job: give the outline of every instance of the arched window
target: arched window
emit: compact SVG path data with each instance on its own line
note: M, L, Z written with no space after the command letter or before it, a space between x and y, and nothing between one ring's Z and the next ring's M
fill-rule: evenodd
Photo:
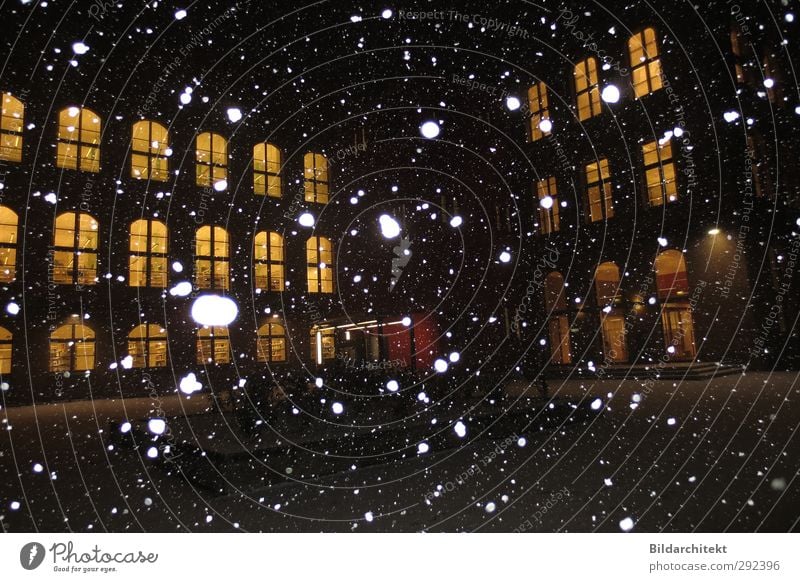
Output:
M313 236L307 242L307 276L309 293L333 293L333 261L332 244L330 240L324 237L319 237Z
M281 168L282 162L282 158L281 151L274 145L267 143L255 144L253 155L254 185L254 193L258 195L265 195L278 198L282 196Z
M213 288L227 290L229 286L229 274L230 260L228 232L223 228L216 226L203 226L196 231L196 244L195 281L198 288L205 289Z
M611 177L608 161L607 159L601 159L596 162L589 163L586 167L586 175L588 206L588 217L589 222L595 222L610 218L614 216L613 200Z
M8 283L15 280L18 227L18 216L14 211L5 206L0 206L0 283Z
M689 286L685 261L682 253L676 250L667 250L658 255L655 262L655 268L657 281L658 295L661 305L662 324L666 349L673 359L680 360L688 360L693 359L696 353L694 338L694 329L692 309L688 300Z
M227 182L228 150L227 140L221 135L210 132L206 132L198 135L196 142L196 185L203 187L212 187Z
M597 303L602 309L600 317L604 348L605 360L614 363L623 362L628 360L625 323L625 319L614 306L620 293L620 269L614 262L603 262L597 268L595 274L595 280Z
M22 158L23 130L24 116L24 104L9 93L0 93L0 97L2 100L2 113L0 117L0 160L15 162L20 162Z
M311 329L310 335L311 351L311 356L316 363L320 365L327 361L335 359L336 355L335 342L335 329L331 327L329 328L321 328L316 326Z
M570 338L570 327L568 316L562 312L567 309L567 303L563 276L558 272L553 271L545 279L545 301L547 313L549 318L548 325L552 361L556 364L567 364L571 363Z
M597 61L593 56L588 58L576 64L574 71L574 77L576 96L576 101L579 120L583 121L601 113L601 105L599 83L597 68Z
M90 370L95 366L95 333L90 327L78 323L63 325L53 331L50 337L50 353L49 368L51 372L81 371Z
M94 285L97 274L98 222L91 216L85 213L67 212L57 216L55 224L53 261L53 282L60 284Z
M222 364L230 363L231 357L229 334L227 327L215 327L211 328L205 327L198 330L197 349L197 364L204 364L211 363Z
M167 363L167 332L162 326L155 324L141 324L133 329L128 336L128 352L133 360L132 368L146 368L165 367Z
M87 108L81 108L73 106L62 110L59 114L59 126L57 142L57 167L92 172L99 172L100 166L100 149L101 121L99 116Z
M306 153L304 157L304 179L305 201L324 204L329 201L329 182L328 163L327 159L324 155L317 153Z
M12 363L12 333L3 327L0 327L0 375L9 374L11 373Z
M133 124L132 138L131 174L133 178L160 181L167 181L169 176L169 165L168 161L169 149L169 140L167 128L154 121L144 120Z
M152 287L165 288L167 284L168 229L164 223L156 220L149 220L141 219L132 223L130 229L129 284L133 287Z
M528 95L528 103L530 115L530 135L531 141L536 141L551 133L543 130L548 126L542 127L542 122L547 120L549 124L549 110L547 88L544 82L538 82L529 88Z
M628 43L629 53L632 71L632 82L636 98L640 98L658 90L663 87L662 72L655 30L651 28L647 28L642 31L631 36Z
M688 295L689 289L685 260L682 253L676 250L667 250L659 253L655 261L655 267L657 279L658 299L664 301L680 298Z
M613 262L605 262L598 265L595 274L595 284L596 288L597 304L601 307L614 304L619 295L620 275L619 267Z
M558 198L556 177L549 177L542 180L537 181L536 187L538 199L537 202L539 218L539 226L541 233L548 234L559 231L560 225Z
M282 236L276 232L258 232L255 238L255 284L257 288L273 291L282 291L284 287L284 241Z
M286 362L286 335L285 328L282 324L276 323L267 323L258 328L257 341L257 361L265 363L282 362Z
M675 168L670 139L663 142L655 141L647 143L642 146L646 185L650 206L661 206L667 201L677 201L677 189Z

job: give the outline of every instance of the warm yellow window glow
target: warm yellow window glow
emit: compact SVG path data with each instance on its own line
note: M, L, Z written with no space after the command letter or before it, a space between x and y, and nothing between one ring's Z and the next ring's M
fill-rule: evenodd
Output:
M317 153L307 153L304 157L304 179L305 201L326 204L329 200L329 180L328 163L327 159L324 155Z
M286 362L286 333L283 325L276 323L268 323L263 325L258 329L257 342L257 360L263 363L282 362Z
M307 276L309 293L333 293L333 261L332 244L330 240L324 237L311 237L307 242Z
M662 73L656 34L654 28L647 28L642 31L630 37L628 44L629 53L631 64L632 81L635 95L638 99L662 88Z
M625 317L617 313L614 312L601 316L601 325L604 349L604 357L606 361L616 363L622 363L628 360L627 342L625 326Z
M167 363L167 336L166 331L162 326L155 324L143 324L134 328L128 336L128 351L133 360L132 368L146 368L165 367Z
M208 132L199 134L196 141L196 185L203 187L208 187L227 182L228 152L227 140L219 134Z
M620 271L618 266L613 262L603 262L597 268L595 274L595 282L597 302L600 307L611 305L615 303L619 295L620 277Z
M51 372L84 371L93 369L95 362L95 332L87 326L82 324L66 324L54 330L50 337L50 351L49 368Z
M150 287L165 288L167 284L167 272L168 230L165 224L159 221L141 219L131 224L130 231L129 284L133 287Z
M253 155L254 185L254 193L260 195L266 195L272 197L280 198L282 194L281 169L282 161L281 151L274 145L267 143L255 144Z
M574 78L576 94L576 100L579 120L583 121L588 119L601 113L601 105L599 83L597 68L597 61L594 57L590 57L576 64L574 71Z
M528 92L529 111L531 116L530 121L530 137L531 141L536 141L549 134L549 131L543 131L541 127L543 121L547 120L549 124L549 115L548 98L546 85L542 82L538 82L531 87Z
M538 181L536 185L538 201L537 202L539 218L539 225L540 231L544 234L548 234L558 231L560 227L559 206L558 202L557 185L555 177L549 177L545 179Z
M693 312L688 302L681 305L668 304L664 306L662 313L662 325L664 333L665 345L668 354L675 360L692 360L696 354L696 348L694 338Z
M311 356L317 364L321 364L325 361L335 359L336 355L335 348L335 330L332 328L322 329L315 327L311 331L310 335L311 345Z
M607 158L586 165L586 175L588 206L588 218L590 222L595 222L614 217L614 215L611 177Z
M59 114L59 126L57 142L57 167L92 172L99 172L100 166L100 151L101 121L99 116L91 110L72 106L62 110Z
M24 112L24 104L9 93L0 93L0 99L2 99L2 113L0 117L0 160L15 162L20 162L22 158Z
M18 216L14 211L5 206L0 206L0 283L8 283L15 280L17 248L18 224Z
M229 288L230 270L228 232L221 227L203 226L197 230L196 239L195 283L199 289L221 289L226 290Z
M167 181L169 176L169 165L168 161L169 145L168 131L164 126L156 122L145 120L133 124L132 141L131 174L133 178L160 181Z
M93 217L85 213L67 212L57 216L55 224L53 260L53 282L59 284L69 284L92 285L96 283L97 269L97 257L99 225Z
M646 186L651 207L663 205L666 201L677 201L677 188L674 162L672 160L673 156L672 152L671 141L667 140L662 145L657 141L647 143L642 146Z
M197 349L197 364L204 364L211 363L222 364L226 364L231 362L231 356L229 334L227 327L215 327L211 328L205 327L198 330Z
M660 300L664 301L683 298L688 295L689 290L689 286L685 261L682 252L675 250L669 250L659 253L655 261L655 267L657 282L658 296Z
M11 332L0 326L0 376L11 373L12 363L12 336Z
M282 236L276 232L258 232L255 238L255 286L261 289L278 292L284 290L284 241Z
M559 272L553 271L545 279L545 288L544 292L546 312L548 319L548 330L551 352L551 361L555 364L563 365L571 363L570 338L570 328L568 316L562 312L567 309L567 303L563 277Z

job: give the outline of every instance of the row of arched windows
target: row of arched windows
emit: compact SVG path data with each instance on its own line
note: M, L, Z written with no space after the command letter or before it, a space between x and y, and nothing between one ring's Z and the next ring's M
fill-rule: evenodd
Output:
M91 172L100 172L100 141L102 125L101 117L88 108L71 106L60 111L57 140L56 166L61 168ZM133 123L131 142L131 178L165 182L170 177L169 162L172 153L167 127L155 121L144 120ZM204 132L197 135L195 145L196 184L201 187L213 187L219 191L227 188L228 172L228 140L218 133ZM253 189L255 194L279 198L283 196L282 175L283 156L280 149L272 143L260 143L253 146ZM0 159L13 162L21 162L25 104L8 93L2 93L2 116L0 120ZM328 159L320 153L310 152L304 155L304 185L306 202L327 203L329 199Z
M661 305L662 326L666 348L674 359L692 359L695 355L694 326L691 308L688 302L689 286L685 261L681 252L674 250L660 252L656 258L654 266L656 277L657 300ZM612 363L627 362L629 358L627 342L625 315L619 307L621 300L621 279L619 266L612 262L605 262L597 266L595 273L595 298L601 313L601 330L606 360ZM570 341L569 305L567 300L563 276L557 271L553 271L545 278L545 306L549 317L548 330L552 361L556 364L569 364L572 360Z
M90 214L75 212L64 212L56 217L53 244L52 281L57 284L94 285L97 279L99 223ZM128 280L131 287L165 288L167 284L169 241L168 226L159 220L140 219L131 223L129 231L129 249ZM200 289L228 289L230 282L230 245L228 231L222 227L205 225L197 229L195 236L195 284ZM269 291L282 291L285 287L284 237L275 231L257 232L254 239L255 287ZM332 293L334 264L332 243L327 237L313 236L306 243L308 289L310 293ZM0 206L0 283L14 282L16 274L18 215L7 206Z

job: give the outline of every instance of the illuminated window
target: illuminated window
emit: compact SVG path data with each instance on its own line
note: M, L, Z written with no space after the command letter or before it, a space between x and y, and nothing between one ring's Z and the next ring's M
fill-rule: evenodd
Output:
M255 284L257 288L273 291L282 291L284 287L284 241L282 236L276 232L258 232L255 238Z
M689 290L689 286L685 261L682 253L676 250L668 250L659 253L655 261L655 268L657 279L658 298L663 301L682 297L688 295Z
M143 324L134 328L128 336L128 353L133 358L132 368L146 368L165 367L167 363L167 336L166 331L162 326L155 324Z
M538 82L528 90L528 96L529 108L531 117L530 122L530 137L532 142L540 139L544 136L549 135L551 131L545 131L540 127L545 119L549 124L549 114L547 90L546 85L542 82Z
M642 145L646 186L651 207L662 205L667 201L677 201L677 188L675 170L670 139L660 144L658 140Z
M315 237L310 238L307 242L307 276L309 293L333 293L333 261L332 244L330 240L324 237Z
M213 288L227 290L229 286L229 266L230 268L228 234L226 230L221 227L203 226L197 230L196 241L195 284L201 289L209 289Z
M628 359L625 323L625 319L614 306L620 294L620 270L614 262L603 262L597 268L595 274L595 286L598 306L603 308L600 316L605 358L606 361L615 363L624 362Z
M286 334L284 326L278 323L266 323L258 329L257 346L257 360L263 363L282 362L286 362Z
M53 260L53 282L60 284L70 284L91 285L95 284L97 273L98 223L92 216L84 213L66 212L56 218L55 226Z
M12 336L11 332L0 326L0 375L11 373L12 359Z
M593 57L589 57L575 66L574 73L576 96L576 100L579 120L583 121L601 113L601 105L599 83L597 68L597 60Z
M260 195L266 195L272 197L280 198L282 194L281 169L282 161L281 151L274 145L267 143L261 143L254 146L253 160L254 178L254 193Z
M95 362L95 332L87 326L82 324L66 324L53 331L50 337L50 351L49 368L51 372L84 371L93 369Z
M18 227L18 217L16 213L8 207L0 206L0 283L8 283L15 280Z
M206 132L198 135L196 142L196 185L203 187L209 187L227 182L228 146L226 139L217 133Z
M167 181L169 176L169 165L168 160L169 140L167 128L156 122L145 120L133 124L132 141L131 174L133 178L160 181Z
M205 327L198 330L197 349L197 364L204 364L210 363L221 364L225 364L230 363L231 359L229 333L227 327L215 327L211 328Z
M131 224L130 229L129 285L133 287L154 287L163 288L167 286L167 263L168 241L168 230L165 224L159 221L141 219Z
M560 227L559 208L557 194L557 185L555 177L549 177L545 179L536 182L538 201L539 227L542 234L547 234L558 231Z
M620 280L620 271L618 266L613 262L603 262L597 268L595 274L595 281L597 304L601 307L614 304L619 294Z
M624 316L623 316L612 310L612 312L601 316L601 324L605 361L616 363L626 362L628 359L627 342Z
M629 38L628 46L632 72L632 79L635 96L640 98L658 90L662 88L662 73L656 34L654 28L647 28Z
M588 200L588 218L590 222L595 222L614 217L612 189L608 159L602 159L597 162L590 163L586 167L587 196Z
M335 328L324 328L313 327L310 335L311 345L311 355L313 359L317 364L321 364L325 361L332 360L336 358L335 345Z
M23 103L8 93L0 93L0 97L2 100L2 114L0 117L0 160L15 162L20 162L22 158L24 107Z
M99 172L100 166L100 151L101 121L98 115L86 108L81 108L72 106L61 111L59 115L59 127L57 143L57 167L92 172Z
M662 324L666 349L671 358L677 360L692 360L696 354L696 348L694 338L694 328L692 311L688 301L681 304L668 304L662 307Z
M329 199L329 182L328 163L327 159L324 155L316 153L307 153L304 157L304 176L305 202L327 203Z
M562 312L567 309L566 295L563 276L558 272L552 272L545 278L545 303L548 320L548 329L551 351L551 361L555 364L567 364L571 363L570 338L570 328L568 316Z

